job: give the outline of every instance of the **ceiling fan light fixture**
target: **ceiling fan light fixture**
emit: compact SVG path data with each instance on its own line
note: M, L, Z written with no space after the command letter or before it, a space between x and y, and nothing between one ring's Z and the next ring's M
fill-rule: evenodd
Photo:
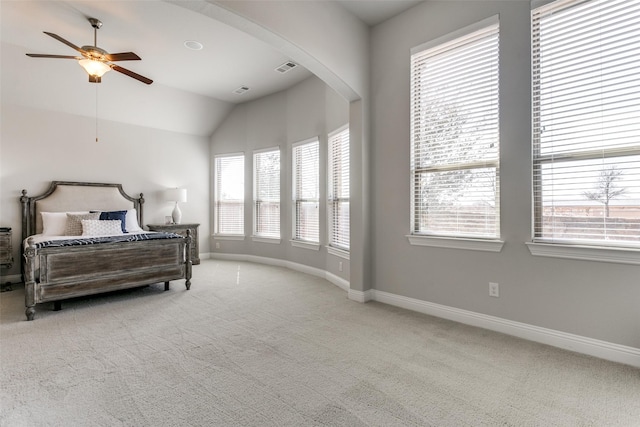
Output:
M107 64L103 62L89 59L83 59L78 61L79 65L84 68L87 73L91 76L89 77L100 78L107 72L111 70L111 67Z

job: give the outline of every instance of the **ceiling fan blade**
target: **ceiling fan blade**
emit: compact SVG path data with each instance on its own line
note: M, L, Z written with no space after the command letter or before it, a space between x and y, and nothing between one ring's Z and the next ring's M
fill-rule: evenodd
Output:
M48 58L69 59L74 59L79 60L84 58L82 57L75 56L61 55L41 54L35 54L27 53L26 55L30 57L39 58Z
M124 53L120 53L106 54L105 57L108 61L120 61L137 60L141 60L141 58L136 54L132 52L122 52Z
M149 79L148 78L133 72L129 70L114 64L109 64L112 69L116 71L121 73L138 80L144 83L149 85L149 84L153 83L153 80Z
M61 37L53 33L48 32L44 31L44 33L67 45L73 49L81 53L84 53L84 50L83 50L77 46Z

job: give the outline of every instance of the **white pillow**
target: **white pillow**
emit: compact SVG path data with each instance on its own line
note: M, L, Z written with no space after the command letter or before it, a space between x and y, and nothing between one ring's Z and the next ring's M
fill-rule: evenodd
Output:
M126 214L125 221L125 228L128 233L138 233L143 231L139 225L137 219L137 213L136 209L129 209Z
M82 227L83 229L82 236L101 236L122 235L122 229L120 220L82 220Z
M57 236L61 236L65 235L67 220L67 212L46 212L41 212L43 227L42 234L46 235ZM85 214L90 212L88 211L80 211L78 212L68 212L68 213L73 214Z

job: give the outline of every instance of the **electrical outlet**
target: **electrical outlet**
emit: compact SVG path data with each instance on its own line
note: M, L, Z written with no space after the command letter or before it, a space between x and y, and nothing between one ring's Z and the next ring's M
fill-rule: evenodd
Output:
M342 272L343 270L343 262L340 261L339 264L339 271Z
M490 282L489 285L489 294L491 297L495 297L498 298L499 296L499 284L497 283Z
M220 249L220 242L216 242L215 245L216 249Z

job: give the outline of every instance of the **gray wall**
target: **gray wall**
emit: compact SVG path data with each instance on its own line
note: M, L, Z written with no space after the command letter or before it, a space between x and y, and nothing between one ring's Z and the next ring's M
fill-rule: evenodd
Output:
M164 222L164 215L171 215L173 204L162 201L161 193L166 187L185 187L188 191L188 202L181 205L184 223L193 222L202 224L200 230L203 236L209 235L209 141L207 137L197 136L102 120L98 124L99 142L95 143L96 121L90 118L11 104L3 103L0 148L0 226L13 228L14 267L10 271L2 270L3 275L19 275L21 222L19 197L25 188L32 197L45 191L53 180L121 183L129 195L144 193L144 224ZM207 238L200 240L200 251L206 255L209 251L209 243Z
M372 29L371 50L372 78L372 134L373 242L373 287L378 290L426 301L638 348L640 343L640 267L615 263L581 261L531 256L524 243L531 240L531 177L529 2L456 1L452 2L426 2ZM409 143L409 70L410 48L496 14L500 14L501 50L501 216L502 239L507 242L500 253L411 246L406 237L410 230ZM488 296L488 282L500 283L500 299Z
M289 261L330 272L349 281L349 261L327 253L326 167L327 159L327 133L349 122L349 103L316 77L312 77L288 90L237 106L211 137L211 169L213 175L214 155L245 152L245 239L240 241L213 239L211 246L213 252L232 254L243 254ZM321 192L320 215L320 238L321 246L319 251L295 247L288 241L292 238L291 167L291 144L318 136L320 143L320 186ZM252 172L253 150L279 146L281 151L281 244L252 242ZM338 269L339 261L343 263L343 272Z

